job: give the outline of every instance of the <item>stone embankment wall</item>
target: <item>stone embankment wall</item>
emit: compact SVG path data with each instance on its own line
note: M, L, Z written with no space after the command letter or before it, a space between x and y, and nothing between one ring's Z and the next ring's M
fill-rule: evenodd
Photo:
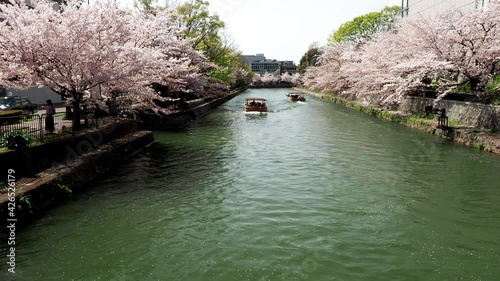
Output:
M247 89L243 88L228 95L220 98L211 100L201 104L196 104L196 105L192 107L192 109L196 118L202 117L203 116L207 114L222 104L228 101L241 93Z
M406 97L402 102L400 106L400 111L407 112L414 114L422 114L424 106L428 105L432 105L436 108L446 108L446 113L450 120L458 121L462 125L478 128L482 128L496 130L500 130L500 106L495 106L487 104L483 104L467 102L463 102L447 100L442 100L433 105L434 99L417 97Z
M92 181L115 169L154 142L153 134L148 131L138 131L134 121L128 121L112 125L97 131L57 142L49 143L32 148L35 154L31 155L31 161L50 162L52 167L45 167L34 179L22 178L16 171L15 216L19 225L24 224L41 214L56 204L67 199L87 186ZM0 193L0 220L5 223L7 216L12 209L9 210L9 200L8 193ZM5 228L0 222L0 236ZM49 164L39 165L34 164L38 169ZM0 154L0 157L6 158L11 156ZM2 166L9 167L9 163L2 163ZM11 165L16 163L11 161Z
M194 101L188 102L189 110L182 112L169 115L161 115L152 113L150 114L144 114L139 117L139 125L140 129L153 130L177 130L186 128L193 119L199 118L207 114L222 104L233 98L247 89L246 86L232 91L223 97L212 99L205 98Z
M11 151L0 153L0 169L4 171L8 169L14 169L18 176L24 177L31 173L35 173L53 166L54 162L61 163L71 160L115 139L122 137L130 133L137 131L137 122L130 120L121 122L96 130L84 133L73 137L69 137L59 141L49 142L42 145L27 148L27 151Z
M337 103L347 107L355 109L380 118L385 119L422 131L471 147L481 150L489 151L496 154L500 154L500 134L488 132L492 129L487 130L476 128L451 127L446 130L439 129L430 120L424 119L416 119L408 114L398 111L392 112L364 106L352 100L347 100L331 94L321 94L298 88L294 89L333 103ZM472 104L473 106L467 107L467 102L444 101L441 105L441 107L449 106L446 109L451 111L453 117L448 117L452 120L473 123L488 126L489 123L498 125L498 120L494 123L495 119L484 119L480 116L484 111L489 112L485 108L480 105ZM430 105L425 102L432 101L432 99L418 99L413 103L410 99L403 107L403 111L410 113L422 113L421 108L425 105ZM461 114L470 114L473 116L461 116Z

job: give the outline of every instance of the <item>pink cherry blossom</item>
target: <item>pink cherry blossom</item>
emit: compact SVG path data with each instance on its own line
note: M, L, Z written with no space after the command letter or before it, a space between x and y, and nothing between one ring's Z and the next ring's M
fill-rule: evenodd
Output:
M154 106L154 99L164 99L152 90L151 85L157 83L168 86L172 91L197 91L206 86L207 82L201 72L213 67L202 54L192 49L191 43L181 35L181 30L177 22L168 12L146 13L127 13L119 8L117 1L98 0L89 5L81 1L68 1L68 5L61 5L62 11L55 10L51 1L32 1L32 7L26 6L22 0L18 0L9 5L1 5L0 16L4 21L0 22L0 84L10 87L21 88L38 85L50 87L53 91L73 102L74 110L78 109L81 101L99 98L113 98L119 95L135 103ZM90 91L99 88L102 96L90 95Z
M402 20L395 30L381 33L372 40L362 44L340 44L329 46L324 54L320 57L318 66L308 68L303 78L305 85L311 88L340 94L350 98L356 98L364 103L389 106L396 105L406 96L432 90L438 90L438 100L460 85L468 84L474 92L481 93L485 87L500 72L500 0L492 0L488 9L484 11L477 11L466 14L458 10L452 10L434 16Z

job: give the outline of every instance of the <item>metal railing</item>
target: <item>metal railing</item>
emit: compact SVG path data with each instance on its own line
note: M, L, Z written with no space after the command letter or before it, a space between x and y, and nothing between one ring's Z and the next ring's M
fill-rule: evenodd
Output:
M43 142L43 136L42 117L38 115L22 115L18 116L0 117L0 138L3 139L6 134L17 131L24 131L28 133L33 140L40 140L40 142Z
M46 114L42 114L40 115L36 114L34 115L25 115L4 117L0 117L0 138L4 138L9 133L17 131L23 131L27 132L33 141L37 141L43 143L49 133L46 129L45 124ZM65 111L61 113L57 113L53 115L54 123L54 129L53 133L57 135L64 134L70 134L74 135L72 115L68 115ZM82 110L78 112L80 119L81 129L90 128L98 128L100 124L108 123L109 120L103 116L98 116L91 110Z

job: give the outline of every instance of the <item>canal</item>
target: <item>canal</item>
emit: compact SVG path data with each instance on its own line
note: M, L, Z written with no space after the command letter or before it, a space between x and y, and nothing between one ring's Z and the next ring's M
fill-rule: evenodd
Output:
M157 143L115 172L66 203L54 208L41 218L17 233L16 274L7 273L6 258L2 257L0 280L210 280L217 281L312 280L500 280L500 157L468 148L349 109L309 97L306 103L288 103L285 98L286 89L247 90L181 132L155 132ZM263 97L268 99L269 113L265 115L249 115L242 112L245 97Z

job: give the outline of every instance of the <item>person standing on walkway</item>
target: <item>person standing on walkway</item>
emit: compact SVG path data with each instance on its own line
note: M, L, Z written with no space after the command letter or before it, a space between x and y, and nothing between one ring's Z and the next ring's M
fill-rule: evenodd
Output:
M42 107L43 109L44 107L46 111L45 114L46 114L45 121L45 130L49 132L49 134L53 134L55 128L54 127L54 119L53 114L54 116L55 110L52 101L49 99L46 101L47 105Z

